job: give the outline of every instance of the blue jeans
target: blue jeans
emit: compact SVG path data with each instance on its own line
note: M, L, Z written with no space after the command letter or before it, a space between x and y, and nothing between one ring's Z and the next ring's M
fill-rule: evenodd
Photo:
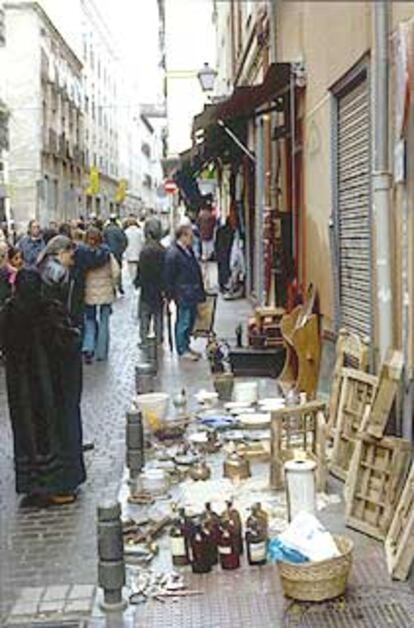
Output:
M190 343L190 338L196 318L197 312L197 304L192 305L177 305L177 316L175 328L175 338L177 351L180 356L189 351Z
M95 355L97 360L107 360L109 349L109 321L112 310L112 306L108 304L97 306L86 305L85 309L85 321L83 345L83 352ZM97 318L99 309L99 320Z

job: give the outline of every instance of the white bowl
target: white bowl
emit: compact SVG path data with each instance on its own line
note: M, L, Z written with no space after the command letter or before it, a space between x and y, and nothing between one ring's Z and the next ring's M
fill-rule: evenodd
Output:
M146 424L151 430L155 431L160 428L166 417L168 410L170 398L170 394L159 392L154 393L150 393L138 395L135 398L136 404L141 411Z
M271 413L247 413L245 414L239 415L238 419L241 426L248 427L255 427L253 428L262 427L269 427L271 420Z
M233 397L235 402L247 402L254 405L258 400L258 382L239 382L235 384L234 389Z
M218 393L204 390L200 390L195 396L196 399L199 404L204 406L210 408L214 407L218 401Z

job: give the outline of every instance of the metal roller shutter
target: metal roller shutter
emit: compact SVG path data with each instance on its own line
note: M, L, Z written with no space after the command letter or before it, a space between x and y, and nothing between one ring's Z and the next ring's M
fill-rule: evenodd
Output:
M341 324L348 329L362 336L371 336L372 303L371 298L371 220L370 197L370 110L368 81L365 77L354 88L338 98L337 105L337 178L338 210L339 262L339 284L341 316Z

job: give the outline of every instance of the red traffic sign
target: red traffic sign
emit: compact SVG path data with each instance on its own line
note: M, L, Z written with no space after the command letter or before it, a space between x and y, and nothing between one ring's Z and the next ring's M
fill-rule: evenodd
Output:
M174 180L170 179L166 179L164 182L164 190L166 194L173 194L177 192L178 188Z

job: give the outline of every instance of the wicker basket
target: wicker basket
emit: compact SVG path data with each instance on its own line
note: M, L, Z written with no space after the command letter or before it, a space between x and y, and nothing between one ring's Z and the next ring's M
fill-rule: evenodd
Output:
M283 591L285 595L296 600L318 602L335 598L342 595L345 591L352 563L353 542L349 538L342 536L333 536L342 556L322 561L297 564L286 562L277 562Z

